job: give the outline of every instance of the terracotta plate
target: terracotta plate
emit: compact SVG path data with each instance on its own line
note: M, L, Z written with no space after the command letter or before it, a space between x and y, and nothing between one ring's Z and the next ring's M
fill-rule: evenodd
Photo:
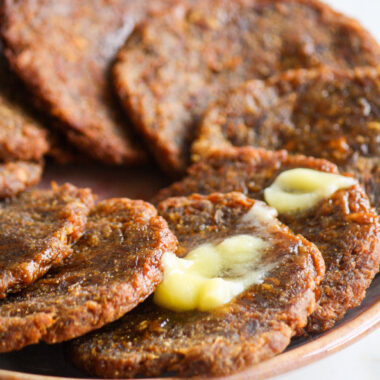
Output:
M360 307L350 311L341 322L328 332L313 337L294 340L285 353L227 378L231 380L244 379L259 380L283 373L303 366L341 349L357 340L380 325L380 275L378 275L367 292L367 296ZM69 181L78 186L91 187L100 199L124 196L137 199L148 199L162 186L168 183L168 179L155 168L134 169L110 168L95 166L80 166L76 165L67 167L48 166L41 187L48 187L52 179L60 184ZM6 354L0 354L0 380L43 380L53 379L57 376L68 378L86 378L86 375L72 366L69 361L65 359L65 344L51 345L41 344L25 348L18 352Z

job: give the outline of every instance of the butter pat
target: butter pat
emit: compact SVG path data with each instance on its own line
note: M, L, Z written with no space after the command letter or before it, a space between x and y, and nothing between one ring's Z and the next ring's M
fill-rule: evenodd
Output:
M302 168L298 168L282 172L276 179L271 186L265 189L264 193L264 197L267 203L274 208L281 214L287 214L305 211L317 205L320 201L329 197L339 190L348 188L356 184L356 180L352 178L330 173L323 172L315 170Z
M164 268L164 280L157 288L154 295L154 302L160 306L179 312L197 309L203 311L211 310L229 302L233 298L255 283L259 283L263 280L266 270L258 265L264 251L268 247L268 243L254 236L242 234L228 238L217 244L204 244L189 252L185 258L179 258L173 253L168 252L163 255L162 263Z
M262 239L253 236L241 234L224 240L224 241L217 245L216 250L221 258L223 263L224 267L235 267L240 264L245 264L249 262L256 262L259 257L257 253L262 251L265 248L266 244Z

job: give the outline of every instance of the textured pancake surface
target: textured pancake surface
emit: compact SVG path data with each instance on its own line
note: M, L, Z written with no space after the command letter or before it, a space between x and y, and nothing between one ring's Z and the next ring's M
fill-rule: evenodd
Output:
M152 303L150 299L115 323L73 342L71 346L72 357L75 363L92 374L104 377L134 377L138 375L158 376L174 370L179 376L206 375L223 375L235 372L274 355L285 349L296 329L305 325L308 315L315 306L315 290L324 273L324 264L320 253L315 246L300 236L295 236L274 217L266 221L258 219L249 224L241 223L241 219L256 205L266 208L265 204L247 198L240 193L214 194L207 197L198 196L172 198L160 204L158 209L180 241L176 254L183 257L191 249L206 242L217 242L232 235L249 233L271 243L263 253L262 264L270 266L262 282L251 286L227 304L208 312L191 311L179 313L161 308Z
M285 149L293 153L308 155L327 159L337 164L342 172L352 172L364 185L373 205L380 211L380 67L341 71L324 68L309 70L295 70L276 76L265 81L255 80L247 82L232 91L228 97L222 98L209 109L200 125L199 134L193 145L193 160L209 153L213 149L219 149L231 146L252 146L275 150Z
M15 76L10 72L6 61L0 49L0 161L36 161L40 160L49 148L47 137L47 132L35 118L31 114L23 96L23 89Z
M14 162L0 163L0 198L4 198L13 196L36 184L40 181L42 175L43 167L42 163L27 162L19 161Z
M13 68L38 98L38 104L63 123L62 128L72 143L93 157L108 163L124 164L137 163L146 159L145 152L135 137L127 120L120 110L108 80L108 71L114 55L132 29L136 21L143 17L147 9L159 7L160 2L154 1L112 0L80 0L43 1L25 0L7 0L2 3L2 34L5 44L5 52Z
M115 85L123 105L141 132L160 165L170 173L184 172L188 160L190 143L194 136L197 123L210 102L225 94L231 88L251 79L264 79L289 69L316 67L326 65L338 68L348 68L380 64L380 48L372 37L355 21L335 12L325 4L312 0L199 0L189 6L185 3L158 17L151 19L133 33L119 53L114 70Z
M379 218L371 206L367 196L361 186L356 185L348 189L338 191L329 198L320 202L317 206L306 212L289 216L280 215L279 219L296 233L301 234L320 249L326 264L326 274L320 286L321 294L317 310L310 316L307 331L318 332L331 328L349 309L359 305L364 298L366 290L379 269L380 259L380 225ZM337 167L329 161L301 156L293 156L284 151L273 152L254 148L231 148L223 151L216 151L203 161L193 165L189 169L187 177L160 192L155 199L155 203L171 196L187 195L194 193L208 194L217 191L222 192L239 191L255 199L263 199L263 190L269 186L281 172L298 167L333 173L338 173Z
M0 203L0 298L4 298L8 292L15 292L27 286L48 271L51 266L57 264L71 253L71 242L75 241L80 237L84 230L90 208L95 200L89 189L79 189L72 185L66 184L60 187L53 185L52 190L31 190L13 198L6 199Z
M73 253L45 276L20 293L10 296L0 303L0 352L10 351L41 341L52 343L70 339L102 326L120 317L152 293L156 286L162 280L162 270L160 266L161 255L167 250L176 250L176 240L164 220L158 216L154 207L142 201L133 201L126 199L110 199L95 206L89 215L86 230L82 237L73 247Z

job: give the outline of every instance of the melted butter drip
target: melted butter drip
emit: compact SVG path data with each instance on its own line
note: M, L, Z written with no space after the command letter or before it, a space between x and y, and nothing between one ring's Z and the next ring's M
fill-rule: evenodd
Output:
M356 184L356 180L352 178L330 173L323 172L310 169L298 168L282 172L276 179L271 186L265 189L264 193L264 197L267 203L274 208L281 214L288 214L305 211L317 205L320 201L329 197L339 190L348 188Z
M250 286L263 281L267 268L259 266L262 255L269 244L260 238L250 235L242 234L228 238L217 244L204 244L191 251L183 258L179 258L173 253L168 252L164 254L162 261L164 269L164 280L158 287L154 295L154 302L160 306L179 312L197 309L201 311L211 310L227 303Z

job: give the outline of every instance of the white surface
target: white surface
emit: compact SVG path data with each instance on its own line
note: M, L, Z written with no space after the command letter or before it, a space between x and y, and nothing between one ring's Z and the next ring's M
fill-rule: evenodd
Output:
M272 380L380 380L380 329L377 329L369 335L363 338L354 344L340 351L314 363L283 375L272 378Z
M272 380L376 380L380 380L380 328L369 335L343 350L328 357L302 368L274 378ZM325 0L325 2L331 5L336 9L358 20L380 41L380 0Z
M330 4L334 8L339 11L347 15L356 19L374 35L380 43L380 0L322 0L326 3Z

